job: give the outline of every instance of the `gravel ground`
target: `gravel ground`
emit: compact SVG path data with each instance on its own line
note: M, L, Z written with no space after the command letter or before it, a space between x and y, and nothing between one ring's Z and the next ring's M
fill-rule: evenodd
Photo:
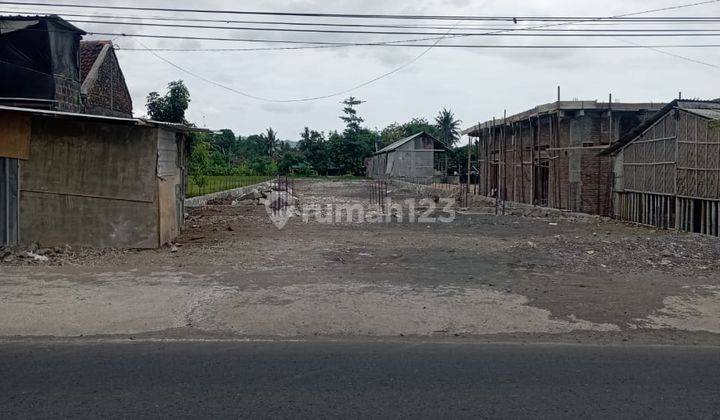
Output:
M479 202L467 211L459 211L452 223L410 223L391 217L389 223L342 222L326 224L293 216L281 231L270 221L264 205L223 202L190 211L185 232L174 247L149 251L122 250L42 249L0 251L0 336L56 336L146 334L216 334L234 336L454 336L498 340L682 343L720 344L720 240L710 237L651 229L598 218L555 215L550 217L496 216L493 208ZM366 181L298 181L295 192L301 205L369 205L370 189ZM419 194L414 189L390 186L390 196L395 203L408 199L430 198L418 208L419 212L449 192ZM430 215L442 215L441 208Z

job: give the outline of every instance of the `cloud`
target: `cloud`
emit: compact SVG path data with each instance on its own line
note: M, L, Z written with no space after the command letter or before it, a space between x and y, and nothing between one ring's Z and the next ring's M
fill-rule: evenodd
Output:
M609 92L627 101L666 100L676 96L681 89L687 97L718 96L717 92L708 92L708 87L716 86L717 70L646 50L441 49L437 47L405 70L351 93L368 101L359 109L370 127L381 126L394 121L406 121L415 116L433 117L442 106L449 106L460 119L469 123L501 115L504 108L513 114L554 99L556 86L562 84L564 96L592 99L605 98ZM347 89L405 64L422 52L420 48L349 47L323 50L161 53L164 57L203 76L254 95L276 98L316 96ZM193 99L188 117L216 129L227 127L240 134L260 132L271 125L290 139L305 126L324 131L343 128L339 117L341 97L303 104L278 104L255 101L199 80L142 51L126 51L118 54L132 94L136 111L141 112L148 91L163 89L170 80L184 79L190 88ZM210 0L201 3L204 8L256 10L418 14L489 15L499 16L536 15L604 16L675 5L677 0L659 0L651 4L644 0L609 0L602 2L583 0L486 0L398 0L391 2L384 0L250 0L240 3L227 0ZM372 36L341 34L274 33L253 31L143 28L117 27L113 31L241 38L354 42L369 40L413 38L409 36ZM505 45L563 43L621 43L614 39L563 39L540 37L469 37L449 42ZM236 42L142 39L147 46L163 48L233 48L269 46ZM720 57L716 50L672 50L677 53L720 64ZM255 17L236 16L232 19L252 20L315 21L319 19ZM712 7L704 6L680 12L665 12L656 15L711 13ZM169 0L157 1L152 4L170 7L183 7ZM138 47L130 39L121 39L117 42L126 47ZM126 4L121 0L99 1L103 4ZM478 22L460 22L460 25L489 26ZM436 25L445 25L449 22L432 21ZM94 30L109 28L93 25Z

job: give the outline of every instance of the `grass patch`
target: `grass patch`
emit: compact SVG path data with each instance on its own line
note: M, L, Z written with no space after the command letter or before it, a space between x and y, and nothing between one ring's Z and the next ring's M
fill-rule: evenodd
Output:
M275 177L269 176L206 176L204 185L196 185L192 178L188 181L187 196L190 197L194 197L201 196L217 192L240 188L257 184L273 179Z

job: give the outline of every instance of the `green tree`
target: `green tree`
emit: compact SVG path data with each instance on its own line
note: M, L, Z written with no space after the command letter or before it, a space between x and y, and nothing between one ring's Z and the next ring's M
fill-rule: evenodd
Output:
M273 157L275 153L278 146L278 141L277 134L272 128L268 128L265 134L263 135L264 151L266 154L266 156Z
M445 108L443 108L435 119L436 125L440 132L441 138L440 138L447 146L452 146L460 139L460 127L461 121L456 119L452 111Z
M304 162L311 166L317 173L327 175L329 168L329 145L323 133L305 127L302 133L300 133L301 139L298 144L298 151L302 154Z
M360 130L361 125L365 120L359 116L356 109L357 106L363 104L364 102L354 97L350 97L345 100L341 103L344 105L343 111L343 115L339 118L346 123L346 131L356 132Z
M231 129L224 129L212 135L212 144L214 148L223 158L227 164L237 163L237 157L239 150L239 146L237 138Z
M207 178L206 177L209 173L211 165L211 145L203 138L201 137L196 140L191 154L188 159L188 172L190 177L197 186L202 187L206 185Z
M169 83L167 87L167 92L162 96L157 92L154 91L149 93L146 100L146 106L149 117L154 120L158 121L174 123L187 123L185 117L185 113L188 108L191 101L189 91L182 80L178 80Z
M332 133L329 140L329 151L335 166L340 175L350 174L357 175L361 175L364 171L364 158L370 155L374 152L377 134L360 126L365 120L358 115L356 107L364 102L354 97L350 97L341 103L344 105L343 114L340 118L347 125L341 137L336 133Z
M425 132L439 139L443 138L440 131L437 127L431 124L424 118L414 118L408 122L401 125L397 123L391 124L383 129L380 134L382 147L387 146L394 142L404 138L421 132Z

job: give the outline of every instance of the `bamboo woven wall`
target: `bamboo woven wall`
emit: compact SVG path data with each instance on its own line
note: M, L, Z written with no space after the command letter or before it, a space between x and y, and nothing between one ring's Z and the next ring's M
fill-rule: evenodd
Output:
M677 140L676 136L678 124L675 115L671 112L659 121L642 136L623 149L623 190L647 193L674 195L676 190L675 185L675 169Z
M720 199L720 132L709 127L710 123L708 119L692 114L686 111L679 111L677 124L678 138L677 194L682 197L713 199Z

